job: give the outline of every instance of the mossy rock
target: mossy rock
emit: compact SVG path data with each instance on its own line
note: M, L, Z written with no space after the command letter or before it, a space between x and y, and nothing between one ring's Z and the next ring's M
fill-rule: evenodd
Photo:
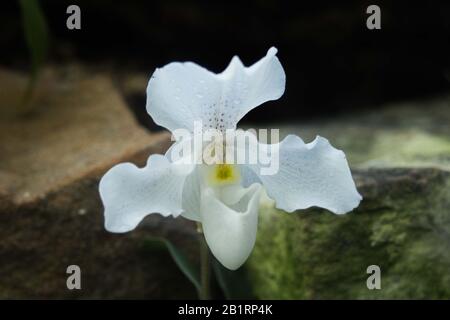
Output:
M327 137L335 146L344 150L348 157L357 186L364 199L356 210L345 215L335 215L327 211L313 208L292 213L286 213L276 209L269 201L261 209L258 237L254 251L247 264L253 281L256 296L265 299L381 299L390 298L399 299L412 298L417 299L450 298L450 136L447 128L438 124L449 119L449 110L438 108L443 100L438 100L420 109L421 104L385 109L376 116L368 115L335 120L329 124L308 124L295 131L296 125L281 129L282 133L303 131L308 136L309 129L318 128L316 133ZM381 270L381 290L368 290L366 283L369 276L366 271L369 265L378 265ZM409 116L409 126L405 123Z

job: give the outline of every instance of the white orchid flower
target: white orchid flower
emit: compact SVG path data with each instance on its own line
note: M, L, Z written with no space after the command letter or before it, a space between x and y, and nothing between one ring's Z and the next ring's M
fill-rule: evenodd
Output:
M121 163L110 169L101 179L99 189L105 209L105 228L111 232L126 232L134 229L146 215L156 212L164 216L181 216L201 223L206 241L215 257L227 268L233 270L241 266L249 256L255 244L260 196L263 188L269 197L274 200L277 208L290 212L315 206L327 209L338 214L350 211L357 206L362 198L356 189L344 153L332 147L326 139L319 137L307 145L298 136L290 135L276 145L275 151L258 142L245 145L249 148L258 148L259 152L274 152L279 160L279 168L275 174L263 175L259 164L195 164L187 165L171 159L171 154L183 141L176 141L165 155L151 155L145 167L139 168L130 163ZM267 101L278 99L285 91L285 73L276 55L277 49L272 47L262 59L249 67L245 67L236 55L222 73L215 74L191 62L182 63L174 62L156 70L148 83L147 92L147 111L156 123L174 132L181 128L194 133L194 121L201 121L207 128L235 129L239 120L251 110ZM202 150L209 145L201 144Z

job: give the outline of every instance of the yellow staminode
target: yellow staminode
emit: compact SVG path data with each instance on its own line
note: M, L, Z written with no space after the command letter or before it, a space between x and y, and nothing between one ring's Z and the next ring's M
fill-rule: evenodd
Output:
M210 171L209 176L210 183L214 185L221 185L232 184L238 182L240 177L239 171L235 165L229 164L217 164L213 165Z

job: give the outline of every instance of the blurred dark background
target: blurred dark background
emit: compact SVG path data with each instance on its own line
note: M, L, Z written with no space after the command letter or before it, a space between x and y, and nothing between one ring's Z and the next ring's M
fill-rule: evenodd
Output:
M222 71L234 54L238 54L246 65L250 64L261 58L272 44L279 49L278 55L287 73L287 91L280 102L268 102L269 106L250 113L245 120L252 121L283 120L310 117L329 116L358 109L377 108L383 103L401 100L424 98L441 94L449 90L450 61L450 1L291 1L260 0L234 2L161 0L155 1L116 1L94 0L87 1L43 0L41 4L49 26L51 37L51 51L47 60L57 64L75 60L90 65L107 65L114 70L140 71L150 75L156 67L177 60L191 60L216 72ZM29 59L20 19L20 8L16 1L3 2L0 14L2 50L0 64L26 70ZM382 30L367 30L366 25L366 7L374 3L381 7ZM66 25L66 7L75 3L81 7L81 30L67 30ZM133 104L145 106L145 98L144 93L133 100Z

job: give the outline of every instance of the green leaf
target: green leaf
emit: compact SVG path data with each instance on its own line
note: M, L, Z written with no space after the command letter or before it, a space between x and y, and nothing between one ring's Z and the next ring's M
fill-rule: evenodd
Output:
M39 71L44 61L47 54L49 41L48 29L46 21L43 13L37 0L19 0L22 13L22 19L25 37L31 58L31 76L29 86L28 94L31 94L35 82L38 76Z
M201 288L199 274L198 270L194 267L184 253L181 251L173 244L169 240L162 238L153 238L144 240L147 246L158 246L163 245L166 247L173 259L176 264L183 273L191 282L199 293Z
M247 275L247 271L244 266L237 270L233 271L227 269L219 262L214 258L212 263L215 275L219 285L223 291L226 299L254 299L254 297L251 285Z

